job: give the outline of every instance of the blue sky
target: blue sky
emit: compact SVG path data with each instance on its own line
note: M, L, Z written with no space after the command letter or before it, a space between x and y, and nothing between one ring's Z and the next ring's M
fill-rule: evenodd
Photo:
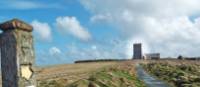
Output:
M92 51L87 53L85 57L79 54L83 52L76 52L72 54L68 55L71 52L68 53L72 48L74 45L74 49L81 50L86 51L84 50L96 49L96 44L103 49L107 47L105 46L110 46L109 38L114 39L118 37L118 31L114 30L112 25L104 24L97 24L93 25L90 21L90 16L91 18L92 13L86 9L85 8L79 1L75 0L58 0L60 1L48 0L44 1L38 0L34 0L30 1L26 0L6 0L0 3L1 7L0 8L1 13L0 17L0 21L3 22L9 20L13 18L17 18L27 22L31 24L35 21L36 21L36 25L41 24L45 24L46 23L49 28L43 31L38 30L33 32L34 35L36 56L36 62L38 65L42 65L66 63L73 63L73 61L81 59L94 59L98 57L89 54L93 54ZM73 17L80 23L80 26L87 30L90 34L92 39L86 41L81 39L75 35L71 35L67 30L65 33L62 33L62 30L57 29L56 24L56 18L58 18L59 17L64 17L68 18ZM43 33L48 31L52 33L48 35L46 35L44 39L41 39L42 35L38 34L39 31L41 34L45 34ZM76 55L80 55L80 56L74 57ZM8 6L9 3L13 3L9 5ZM30 4L31 5L26 5L26 4ZM41 29L43 28L38 27Z
M32 25L34 28L33 34L35 43L36 61L37 65L48 65L66 63L72 63L76 60L106 58L132 58L132 44L139 42L143 44L143 52L145 53L160 52L162 57L177 57L178 55L189 56L199 56L200 44L200 40L198 40L200 36L200 19L199 17L200 13L199 0L147 0L91 0L42 0L2 0L0 3L0 23L15 18L20 19Z

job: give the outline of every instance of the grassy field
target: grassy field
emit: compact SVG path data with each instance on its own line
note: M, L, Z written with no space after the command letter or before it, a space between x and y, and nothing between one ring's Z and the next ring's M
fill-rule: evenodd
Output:
M60 65L52 67L45 68L41 69L37 77L39 87L145 87L142 81L138 80L135 73L135 69L134 65L136 65L132 62L99 62L97 63L85 63L66 65Z
M48 67L40 68L38 71L37 77L38 85L42 85L42 87L50 87L46 85L57 83L62 86L59 87L65 87L62 85L66 85L76 81L80 79L84 79L89 77L93 72L96 72L101 69L105 67L108 67L113 66L117 64L117 62L101 62L97 63L87 63L71 64L57 65L50 67Z
M121 62L117 61L119 62L99 62L85 63L69 64L57 65L45 67L39 67L35 68L36 72L37 87L145 87L143 82L138 79L135 72L135 68L134 66L136 62Z
M136 65L132 62L122 62L115 66L103 68L103 69L97 72L96 72L93 74L87 79L82 79L71 84L66 87L145 87L144 83L138 79L136 75L134 65Z
M69 64L57 65L46 67L38 67L37 70L36 76L38 87L145 87L144 82L139 80L136 75L135 66L135 65L140 63L147 72L156 77L170 84L175 87L200 87L200 61L177 60L153 60L155 61L149 60L133 60L135 61L117 62L101 62L85 63Z
M177 87L200 87L200 61L196 61L180 60L164 60L160 61L149 61L145 63L142 64L145 70L151 74L159 78L160 79L165 81L171 84L172 86Z

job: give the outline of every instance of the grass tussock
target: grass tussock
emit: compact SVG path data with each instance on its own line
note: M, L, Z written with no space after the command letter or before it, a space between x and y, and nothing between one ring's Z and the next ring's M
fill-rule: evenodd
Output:
M67 86L68 87L145 87L144 83L137 78L135 73L134 64L128 63L125 63L115 66L107 68L102 69L101 71L97 72L92 75L87 79L83 79L73 83Z
M150 73L151 74L159 78L160 79L165 81L171 84L176 87L200 87L200 61L151 61L151 62L144 64L143 65L144 69Z
M122 62L124 63L119 63L116 65L109 66L99 69L96 71L90 74L91 75L87 77L89 78L81 78L78 80L69 84L65 84L68 83L68 80L62 79L58 79L48 80L40 81L39 86L37 87L145 87L144 83L141 81L136 77L135 68L133 62Z

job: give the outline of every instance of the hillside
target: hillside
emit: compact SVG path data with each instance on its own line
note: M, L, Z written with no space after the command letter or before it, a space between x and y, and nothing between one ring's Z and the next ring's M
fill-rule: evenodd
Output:
M100 62L98 63L86 63L72 64L68 64L58 65L50 67L38 68L39 69L38 71L37 78L38 84L48 84L48 82L56 81L61 84L65 85L71 83L80 79L88 78L88 76L94 72L95 72L104 67L107 67L112 66L118 64L115 62Z
M135 60L134 61L108 62L91 62L83 63L69 64L57 65L45 67L40 67L36 68L37 72L36 75L37 83L38 87L200 87L199 82L200 82L199 78L200 66L199 61L177 60L145 60L141 61ZM158 86L160 85L166 85L164 86Z
M38 74L37 78L39 87L145 87L144 83L137 78L135 71L134 63L132 62L98 62L96 63L82 63L66 65L61 65L50 67L42 68Z

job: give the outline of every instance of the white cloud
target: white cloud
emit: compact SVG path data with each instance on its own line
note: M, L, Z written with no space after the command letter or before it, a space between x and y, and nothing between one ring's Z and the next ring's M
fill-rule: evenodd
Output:
M91 36L87 29L80 24L80 22L75 18L77 17L71 17L65 16L67 17L58 17L56 20L56 26L59 27L57 28L63 32L68 33L84 41L87 41L91 39Z
M131 22L134 20L133 14L130 12L132 11L126 10L122 13L122 19L124 19L124 21Z
M36 57L37 60L36 63L38 65L47 65L60 64L73 63L72 59L70 59L68 55L65 55L64 51L60 49L56 46L53 46L48 49L41 49L37 51L36 52L37 56L36 54L37 59Z
M39 2L31 1L17 0L8 0L0 2L1 7L0 8L1 9L14 9L21 10L34 9L38 9L41 8L39 9L44 8L58 8L62 7L60 4L54 3L53 4L49 3L44 3L46 4Z
M90 44L88 47L82 46L81 47L76 44L70 44L72 45L68 44L67 47L68 52L67 50L66 54L68 57L69 58L73 59L73 61L78 60L94 59L100 59L115 58L115 59L117 58L124 58L124 56L122 57L121 54L124 51L120 49L125 47L122 45L114 44L106 45L100 44L96 43L98 44ZM110 45L114 46L114 49L110 49Z
M61 54L61 50L59 48L55 47L51 47L49 50L50 55L57 55Z
M32 21L31 25L33 26L34 30L34 31L36 34L36 38L40 39L41 40L50 41L52 36L51 35L51 29L49 25L47 24L49 23L45 23L35 20L33 21Z
M194 23L196 27L200 29L200 17L198 18L196 18L194 22L196 23Z
M94 22L103 21L108 21L112 19L112 16L109 14L97 14L99 15L95 15L90 18L90 21L94 23Z
M177 56L180 54L187 56L200 56L198 52L200 49L200 47L197 45L200 44L200 40L197 39L200 37L200 23L199 18L195 18L194 23L189 17L200 14L200 9L198 4L200 1L198 0L116 0L118 1L110 0L95 0L97 1L89 0L81 0L81 2L86 9L90 11L94 14L91 19L98 21L97 19L101 19L102 23L108 23L116 25L120 29L123 34L127 36L127 41L120 40L123 44L128 46L126 53L129 57L132 52L127 51L131 48L132 50L132 44L124 43L122 42L129 42L134 43L136 38L140 38L144 41L146 41L142 43L148 46L149 52L161 52L161 56ZM105 15L109 14L109 16ZM105 16L98 16L103 15Z
M40 8L44 6L45 5L43 5L39 3L32 2L28 1L17 1L19 2L14 2L11 4L10 5L11 8L26 9L36 8Z
M97 46L95 45L93 45L91 46L92 50L96 50L97 48Z

